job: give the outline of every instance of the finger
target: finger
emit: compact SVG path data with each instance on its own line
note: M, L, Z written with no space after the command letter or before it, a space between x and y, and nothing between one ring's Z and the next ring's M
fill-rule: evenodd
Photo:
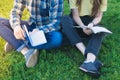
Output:
M92 33L90 29L88 33L89 33L89 35Z
M20 37L22 40L26 40L25 39L24 31L22 29L20 33Z
M14 35L16 39L20 39L19 34L18 32L14 32Z
M19 31L14 32L14 34L16 39L20 39L24 40L24 37L22 31L21 30Z
M15 35L16 39L20 39L18 40L22 39L21 36L21 34L19 33Z

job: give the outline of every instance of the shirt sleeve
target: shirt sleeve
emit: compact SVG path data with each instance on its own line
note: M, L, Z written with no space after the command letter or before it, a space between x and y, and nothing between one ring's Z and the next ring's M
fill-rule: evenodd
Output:
M46 31L44 32L49 32L55 30L59 30L60 28L60 17L62 16L63 8L63 0L51 0L52 2L51 1L51 6L49 12L49 20L50 20L48 24L47 25L43 25L42 28L42 30ZM41 29L41 28L40 27L40 29Z
M101 5L100 10L103 12L107 10L107 0L102 0L102 4Z
M12 28L17 27L15 26L20 26L20 20L22 15L21 15L25 7L25 1L23 0L14 0L14 6L12 10L11 9L10 18L10 24Z
M76 5L76 0L69 0L70 9L78 8Z

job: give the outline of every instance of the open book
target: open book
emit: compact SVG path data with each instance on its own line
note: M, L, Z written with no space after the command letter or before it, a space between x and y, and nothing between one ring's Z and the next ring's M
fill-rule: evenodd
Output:
M102 26L98 27L100 26L95 26L91 28L88 29L91 29L94 34L98 33L103 32L110 34L113 33L111 31L104 27L100 27ZM86 27L78 26L74 26L74 27L81 28L88 28Z
M33 47L36 46L47 43L47 41L43 31L41 30L35 29L31 32L28 32L28 31L25 25L23 25L23 29L25 30L25 33L30 43Z

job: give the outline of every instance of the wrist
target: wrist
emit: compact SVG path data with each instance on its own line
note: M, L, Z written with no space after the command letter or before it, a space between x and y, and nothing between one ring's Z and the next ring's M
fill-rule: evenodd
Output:
M14 25L12 26L13 30L16 28L21 27L19 24Z

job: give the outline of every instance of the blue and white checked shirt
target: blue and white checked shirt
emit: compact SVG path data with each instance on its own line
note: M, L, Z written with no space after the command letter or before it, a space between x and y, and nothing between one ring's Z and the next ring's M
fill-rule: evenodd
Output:
M60 17L62 16L63 8L63 0L15 0L14 2L14 6L11 12L10 19L10 23L12 28L17 27L15 26L20 26L20 22L23 10L26 8L27 8L27 9L30 13L30 17L28 23L30 26L33 23L37 24L38 28L43 30L45 33L55 30L59 30L60 28Z

